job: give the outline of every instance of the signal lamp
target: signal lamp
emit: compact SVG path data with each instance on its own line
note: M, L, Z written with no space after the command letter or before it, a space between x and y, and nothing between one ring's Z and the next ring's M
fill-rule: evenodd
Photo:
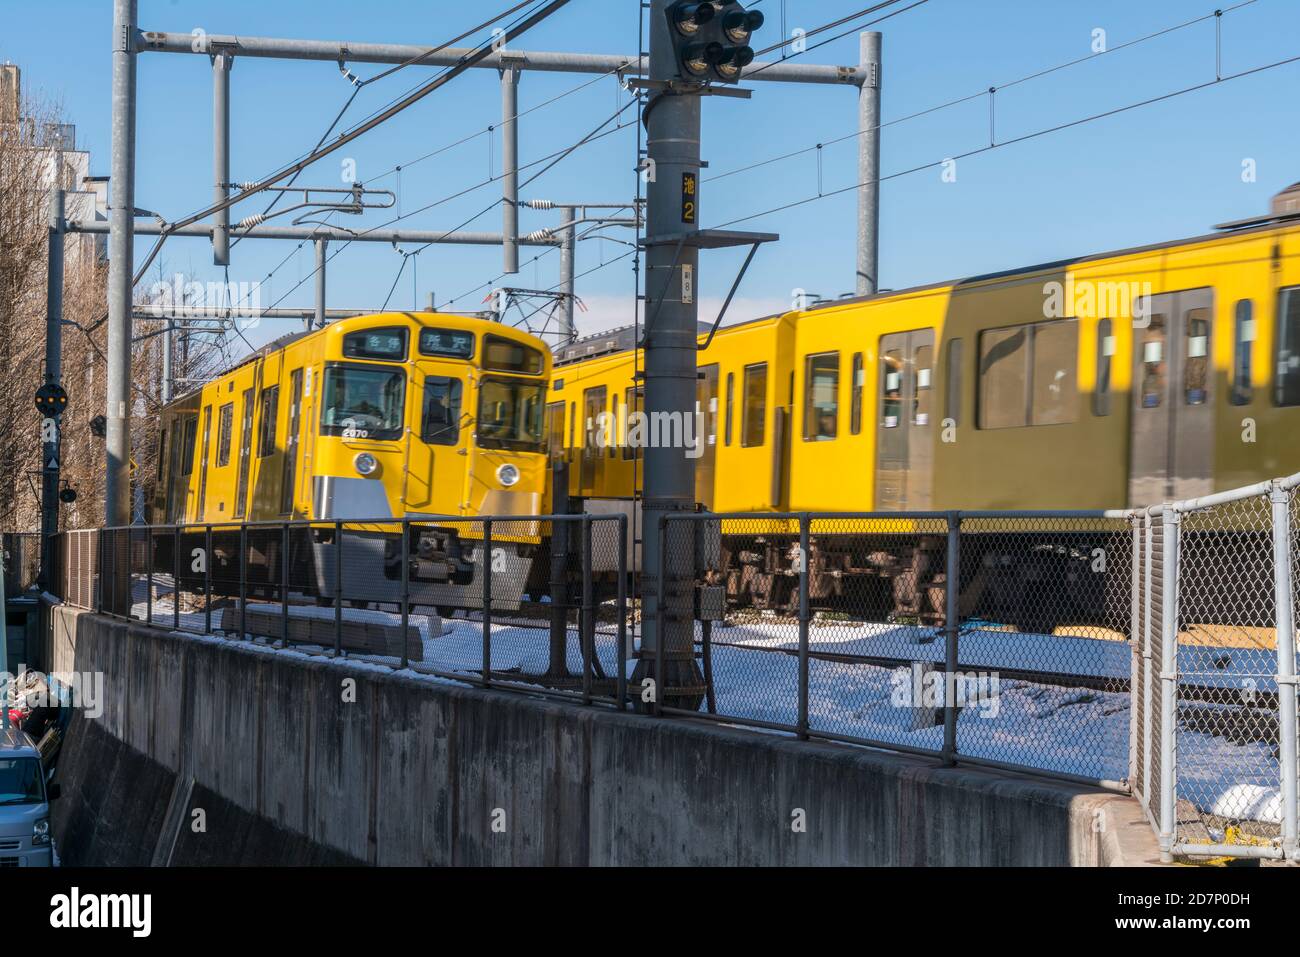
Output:
M688 45L683 53L682 64L686 71L695 76L702 76L707 74L711 66L718 62L725 54L725 50L721 44L716 42L702 42Z
M500 466L497 470L497 477L502 486L508 488L514 485L519 481L520 475L519 469L513 464L507 463Z
M676 4L668 12L676 29L682 36L694 36L699 32L700 28L714 19L716 9L711 2L694 3L685 2Z
M716 59L713 65L717 74L726 81L733 82L739 80L742 69L754 61L754 51L747 46L724 48L721 56Z
M745 11L741 9L735 9L724 13L722 20L722 28L727 38L736 43L742 44L747 43L752 33L761 28L765 20L764 15L758 11Z

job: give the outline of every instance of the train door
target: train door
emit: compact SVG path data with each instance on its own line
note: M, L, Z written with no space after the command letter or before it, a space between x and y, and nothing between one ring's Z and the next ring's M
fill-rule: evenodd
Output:
M1212 491L1214 378L1210 362L1213 309L1213 290L1207 288L1150 296L1145 316L1134 321L1134 366L1131 421L1129 503L1134 507L1204 495Z
M879 356L875 506L879 511L925 510L931 507L933 452L933 387L934 329L925 329L881 336Z
M211 424L212 406L204 406L200 468L200 477L196 510L196 521L203 522L205 511Z
M715 363L698 369L695 421L692 426L694 439L699 443L699 456L695 461L695 499L707 509L713 508L716 461L719 384L719 366Z
M418 429L408 436L407 464L403 500L406 509L445 514L459 514L464 494L465 460L462 456L462 434L466 424L464 392L464 380L456 376L428 374L423 376L422 387L413 401L419 402Z
M299 368L291 372L291 389L287 431L285 442L280 510L281 515L291 515L294 506L296 472L300 448L301 410L303 395L303 370Z
M247 501L250 476L254 407L254 389L250 388L242 392L241 426L236 497L234 516L238 518L245 518L247 511Z

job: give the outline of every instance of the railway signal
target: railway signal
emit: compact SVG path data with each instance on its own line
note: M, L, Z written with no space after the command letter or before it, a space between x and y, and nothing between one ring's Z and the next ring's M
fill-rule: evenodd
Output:
M744 68L753 62L755 54L749 43L752 33L762 26L764 19L762 12L746 10L739 2L691 2L680 0L668 7L667 12L679 74L685 79L738 83Z

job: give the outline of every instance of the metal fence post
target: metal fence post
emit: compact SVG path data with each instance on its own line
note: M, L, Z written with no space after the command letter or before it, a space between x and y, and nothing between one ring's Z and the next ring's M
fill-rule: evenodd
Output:
M1142 557L1140 524L1137 516L1130 516L1132 544L1130 570L1130 649L1131 653L1129 695L1130 699L1129 758L1129 785L1135 796L1139 796L1135 787L1141 780L1138 774L1139 715L1141 710L1138 704L1143 676L1142 666L1141 621L1141 561Z
M400 551L401 583L401 621L400 632L401 654L401 668L405 669L409 667L408 638L410 602L409 575L410 535L410 518L403 518Z
M180 586L181 576L181 527L179 524L174 527L173 556L173 630L179 630L180 620L180 613L179 609L181 588Z
M589 705L591 701L591 687L595 649L595 615L592 576L592 549L593 543L591 514L587 513L582 516L582 608L580 618L580 633L582 645L582 697L583 703Z
M204 635L212 634L211 608L212 596L212 574L211 570L212 556L212 525L205 525L204 559L205 618Z
M655 666L653 707L652 711L655 716L662 716L662 700L666 691L666 681L665 626L666 622L665 609L665 585L664 581L666 568L667 516L661 514L658 519L656 531L658 542L658 559L656 571L655 636L656 640L654 650Z
M289 584L290 564L289 547L290 525L286 521L282 528L281 557L281 602L282 620L281 639L284 646L288 648L289 640Z
M482 675L484 687L490 687L491 659L491 610L492 588L492 519L484 519L481 561L481 568L483 584L482 605Z
M947 539L945 581L945 618L944 731L942 751L942 759L946 765L955 765L958 751L957 745L958 709L955 699L956 677L958 667L960 564L960 546L961 512L953 511L947 515Z
M145 551L146 573L146 623L152 625L153 564L152 559L153 533L152 527L146 527L146 546Z
M96 541L94 550L96 566L94 576L86 576L97 585L95 598L97 611L102 614L104 610L104 568L103 555L107 533L107 529L101 529L95 535Z
M333 656L337 657L341 655L342 632L342 581L343 522L336 520L335 524L334 611L334 638L335 644Z
M618 577L617 589L618 593L617 601L618 611L616 665L617 669L616 682L616 693L617 705L620 711L626 708L627 579L628 524L626 514L620 513L618 517L618 540L619 556L617 561Z
M810 617L809 575L810 555L810 517L806 512L799 515L799 536L800 560L798 582L798 696L797 731L799 738L806 740L809 735L809 639Z
M1162 607L1161 614L1162 634L1161 689L1161 742L1160 844L1163 862L1172 862L1176 833L1176 782L1177 654L1179 599L1178 591L1180 514L1174 506L1168 506L1162 512Z
M1153 660L1152 643L1153 572L1154 560L1154 531L1152 517L1148 510L1142 514L1143 554L1142 562L1143 588L1142 630L1143 684L1141 691L1143 698L1142 715L1143 763L1141 779L1143 783L1143 804L1149 816L1156 812L1151 806L1150 795L1152 788L1151 769L1155 744L1153 737L1155 697L1153 693L1155 686L1155 665Z
M1290 522L1290 492L1276 483L1271 492L1274 568L1279 738L1279 766L1282 803L1282 844L1285 857L1294 861L1297 856L1297 735L1296 658L1294 610L1292 600L1291 533Z
M240 621L240 629L239 640L244 640L248 635L247 626L247 524L240 524L239 587Z

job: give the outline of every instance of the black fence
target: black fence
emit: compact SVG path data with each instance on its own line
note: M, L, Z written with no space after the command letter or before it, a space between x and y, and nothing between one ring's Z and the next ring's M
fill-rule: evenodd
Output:
M329 656L348 656L456 681L552 694L662 714L681 714L793 734L1117 785L1129 778L1133 517L1125 513L1028 513L752 514L676 513L643 532L657 537L659 564L637 576L641 543L632 539L625 516L589 515L131 527L60 535L58 593L69 602L168 628Z

